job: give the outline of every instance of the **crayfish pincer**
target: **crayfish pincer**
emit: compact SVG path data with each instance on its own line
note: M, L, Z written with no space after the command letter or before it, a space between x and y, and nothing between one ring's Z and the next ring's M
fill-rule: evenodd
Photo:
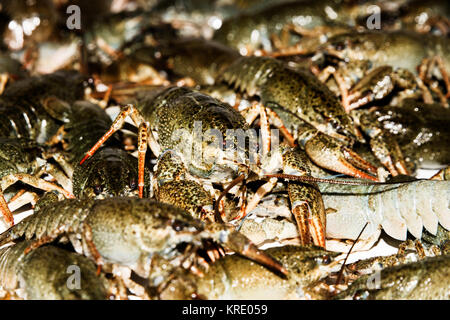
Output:
M206 224L193 218L185 211L170 205L148 199L128 198L110 198L101 200L86 200L70 199L54 203L43 207L33 215L26 218L0 235L0 245L24 237L32 243L25 249L26 253L46 243L52 242L63 236L68 236L75 248L96 261L97 265L108 263L129 267L142 277L150 277L150 266L153 258L162 258L184 266L187 261L192 268L197 262L197 250L203 248L204 244L213 242L263 265L281 274L287 275L287 271L282 265L260 250L247 238L229 226L214 223ZM75 243L81 239L81 243Z
M0 250L0 287L7 293L6 298L21 298L31 300L89 300L93 299L98 300L107 299L110 295L108 290L109 286L106 278L102 275L96 275L96 267L94 263L84 256L63 249L56 246L49 245L41 247L28 254L24 254L24 249L30 244L27 240ZM74 278L75 272L79 272L79 281Z

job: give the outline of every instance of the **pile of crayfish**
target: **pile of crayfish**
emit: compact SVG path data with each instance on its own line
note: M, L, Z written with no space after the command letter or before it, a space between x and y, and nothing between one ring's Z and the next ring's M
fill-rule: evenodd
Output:
M209 1L109 0L87 1L45 1L5 0L0 7L0 201L0 296L6 299L450 299L450 5L449 1L361 1L345 0ZM392 251L361 258L381 245Z

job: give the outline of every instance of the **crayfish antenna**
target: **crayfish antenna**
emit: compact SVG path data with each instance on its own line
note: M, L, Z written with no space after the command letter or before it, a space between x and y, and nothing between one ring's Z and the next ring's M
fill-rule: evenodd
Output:
M310 176L304 175L278 174L268 174L264 177L273 178L278 178L303 182L329 183L329 184L352 185L360 186L361 185L378 185L384 183L378 182L356 180L332 179L318 178Z
M354 246L357 242L361 236L367 226L369 222L366 222L366 223L359 234L354 242L350 248L348 252L340 270L336 281L336 285L338 285L340 282L342 278L342 277L346 262Z

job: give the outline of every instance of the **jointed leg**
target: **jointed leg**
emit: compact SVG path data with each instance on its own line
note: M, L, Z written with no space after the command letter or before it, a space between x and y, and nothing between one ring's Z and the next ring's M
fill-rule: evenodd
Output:
M35 205L39 198L39 197L36 193L27 191L29 192L19 193L17 194L9 201L8 206L12 213L13 212L24 205L29 203L33 206Z
M53 183L47 181L43 179L31 175L29 174L19 173L17 174L12 174L7 176L3 178L1 182L1 186L2 190L4 190L11 185L18 181L20 181L24 183L39 189L46 191L56 191L62 194L67 198L75 198L73 194L59 186Z
M289 146L293 147L296 145L295 140L291 133L289 131L284 125L282 119L273 111L269 108L266 108L266 111L269 117L271 124L278 128L287 141Z
M124 107L114 121L110 128L99 140L86 154L84 158L80 161L80 165L82 164L96 152L104 142L116 132L121 129L125 122L126 117L134 112L137 112L132 105L126 105L128 106Z
M60 234L53 234L55 235L50 235L44 236L34 241L24 250L24 254L27 254L33 250L38 248L41 246L51 242L55 240L59 235Z
M266 156L270 150L271 144L270 127L268 121L267 114L264 107L261 105L259 105L260 111L260 125L261 129L262 147L262 156Z
M56 167L52 164L51 163L47 163L45 167L45 172L49 174L66 190L71 193L72 193L72 183L71 179L67 177L65 173L60 169Z
M146 152L147 150L147 146L148 128L146 123L142 122L139 127L138 144L138 180L139 198L143 198L144 181L145 159Z
M422 81L426 83L429 82L432 77L433 67L437 66L441 74L446 87L447 94L445 96L446 99L450 98L450 80L444 64L440 56L435 56L431 58L425 58L419 67L419 76ZM433 91L437 90L435 87Z
M258 103L255 103L250 107L241 111L240 111L243 117L244 117L247 124L251 125L253 122L258 116L260 112Z
M0 190L0 209L4 219L7 225L11 227L12 226L14 225L14 219L12 214L5 199L1 187Z
M311 238L315 245L325 247L325 211L323 201L320 193L315 186L307 184L303 184L295 182L290 182L288 186L289 196L292 208L292 212L298 225L301 244L306 245L311 244Z
M89 252L97 265L97 275L99 275L101 271L101 267L103 264L100 253L98 251L92 239L92 232L91 228L86 222L83 226L83 238L86 248Z
M240 213L234 220L238 220L242 219L250 212L254 209L255 209L258 204L264 196L270 192L275 186L277 182L277 178L271 178L270 180L260 187L258 189L253 197L248 203L246 207L241 208Z

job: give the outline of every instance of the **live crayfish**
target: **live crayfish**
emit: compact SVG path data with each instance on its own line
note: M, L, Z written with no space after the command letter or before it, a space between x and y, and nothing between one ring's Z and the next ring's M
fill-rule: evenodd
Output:
M236 256L229 256L216 262L208 267L204 277L198 278L188 274L182 273L168 284L166 288L159 295L159 299L319 299L402 299L409 298L432 299L444 299L448 297L447 285L448 263L448 255L426 258L422 260L383 269L377 278L374 274L362 276L349 285L333 285L329 283L332 278L332 274L337 272L339 265L335 254L315 247L287 246L267 249L266 252L281 260L290 273L286 279L280 278L252 262Z
M409 232L415 239L421 239L424 234L436 235L439 226L449 231L448 199L447 195L449 188L449 181L418 180L413 182L395 183L390 183L366 186L344 185L336 185L318 182L318 187L321 193L326 214L326 246L328 250L344 252L349 250L350 245L346 241L356 239L366 223L369 223L354 246L354 250L369 250L380 237L382 230L392 238L402 241L406 240ZM240 231L258 244L274 241L287 241L297 237L298 232L285 212L289 212L285 198L286 187L277 186L274 194L262 199L260 207L256 207L250 215L261 217L262 221L248 219L243 222ZM272 204L274 196L278 197L276 204ZM266 214L263 208L270 210Z
M130 55L134 60L167 70L168 69L177 75L192 78L196 84L214 84L217 77L235 60L240 57L238 52L217 42L203 39L191 38L169 39L171 40L160 40L158 44L151 46L143 46L133 51Z
M311 36L315 39L314 43L320 43L320 38L344 32L349 29L357 16L352 11L352 5L342 1L334 1L323 0L319 1L286 1L272 5L257 11L249 11L225 20L220 29L214 33L214 39L238 50L244 55L249 54L261 49L267 52L275 51L274 49L291 45L300 39L300 37L291 36L290 32L303 36Z
M266 253L279 260L288 269L288 276L284 279L256 264L248 260L235 255L228 256L210 265L203 278L196 278L190 275L183 274L171 281L159 295L161 299L234 299L304 299L319 298L319 295L315 293L314 288L320 280L339 268L337 261L333 261L336 254L314 246L286 246L267 249Z
M399 106L385 106L366 109L352 110L351 115L358 123L363 132L370 136L370 144L377 144L377 139L386 139L391 141L390 145L398 145L404 159L405 165L409 172L414 172L419 168L427 168L438 169L450 163L450 158L448 150L445 146L450 144L450 132L448 126L450 119L450 112L440 104L427 104L414 100L407 99ZM383 154L386 156L396 156L383 153L382 149L378 148L377 157L382 161ZM397 163L396 158L391 163Z
M194 194L206 194L201 180L211 183L220 183L234 179L241 171L245 173L245 158L241 164L235 160L235 151L245 152L245 146L238 146L232 150L224 150L221 141L214 141L218 132L222 139L230 133L226 130L237 129L244 130L248 127L241 115L231 107L206 95L184 88L170 87L168 88L155 88L146 92L138 93L136 107L129 105L125 107L116 119L110 129L86 154L81 163L94 154L97 149L109 136L123 125L125 117L129 114L139 129L139 137L138 156L139 168L138 185L140 198L143 194L144 176L143 172L145 155L148 143L156 156L162 158L166 155L165 160L157 162L159 167L165 166L163 170L159 169L160 175L157 170L155 177L158 184L156 195L160 200L175 204L169 193L159 192L161 188L173 186L182 174L189 173L190 180L198 180L189 182L190 186L197 190ZM175 199L177 204L188 201L186 192L183 198ZM196 142L192 133L195 129L201 140ZM174 172L174 177L169 174L179 166L180 173ZM211 132L206 140L202 140L205 132ZM170 157L170 151L177 153L175 157ZM177 162L180 155L182 160L181 167ZM209 210L208 216L212 216L212 210ZM197 149L200 145L201 150L199 155ZM230 139L238 139L232 135ZM164 198L165 193L170 197Z
M13 137L2 143L2 149L6 148L2 159L10 170L3 169L2 176L5 181L4 188L19 180L45 190L57 190L61 192L67 197L72 197L72 186L76 196L87 196L130 195L134 194L137 184L135 175L137 171L136 167L128 154L119 148L119 142L111 143L89 162L88 166L82 169L72 166L78 162L91 143L99 138L109 126L111 122L106 113L97 106L84 102L77 102L73 100L83 97L83 78L79 73L62 71L53 74L28 79L16 82L7 89L2 97L1 111L5 114L4 123L2 127L3 135ZM38 166L33 164L33 159L28 159L18 147L20 143L13 144L12 139L22 137L33 139L38 143L53 143L54 136L59 134L58 128L63 125L68 132L64 137L68 150L63 154L67 157L62 157L62 166L73 183L67 182L67 177L53 165L53 175L58 175L65 190L44 180L36 178L29 174L37 173ZM2 195L2 211L7 218L7 223L12 224L12 217ZM19 115L14 111L18 106L23 113ZM14 161L15 171L11 165L7 161ZM16 147L13 152L12 146Z
M222 77L226 83L230 83L237 87L243 87L252 94L259 93L263 104L267 108L272 120L292 135L290 139L297 140L314 163L324 168L357 177L376 180L373 176L364 172L363 170L373 173L377 172L377 168L365 160L346 145L345 141L358 139L360 141L364 141L359 130L351 117L345 113L341 105L334 95L315 78L306 71L292 70L279 61L271 58L255 57L248 57L239 59L227 69ZM397 164L401 173L408 174L401 154L398 161L394 165L389 157L380 162L394 175L399 174L391 169ZM372 149L379 159L382 156L375 147L381 146L387 150L388 156L395 151L395 146L388 146L386 141L380 140L377 145L373 144Z
M380 282L376 284L374 275L366 275L359 278L346 290L335 296L336 299L435 299L449 299L448 283L450 255L441 255L443 256L431 257L418 261L386 268L380 271L378 278Z
M428 181L402 177L419 167L448 165L447 152L446 107L449 86L446 38L430 34L446 34L446 21L432 12L431 20L424 23L424 15L415 16L414 28L421 24L426 34L407 33L406 20L415 15L412 1L394 3L375 2L383 11L383 28L386 8L396 19L391 32L363 32L371 3L340 1L285 1L278 3L239 1L212 2L181 1L183 12L173 14L180 2L103 1L92 5L105 10L92 10L81 1L83 31L61 31L39 44L33 39L24 39L25 57L47 47L67 48L71 64L57 53L51 59L25 60L26 68L33 72L46 72L64 64L91 75L91 80L68 70L9 83L0 98L0 150L5 169L0 172L9 175L11 170L56 180L80 199L35 204L35 213L0 235L0 245L14 241L18 244L1 252L3 271L23 277L34 266L33 259L45 262L31 273L41 280L45 270L64 272L65 260L56 258L55 271L46 260L49 256L86 258L49 244L58 240L95 261L101 275L87 292L51 297L104 298L110 289L102 280L105 273L126 285L128 292L142 298L310 298L314 299L354 297L354 289L379 297L418 297L445 298L443 279L439 285L404 296L391 286L385 293L367 291L367 279L353 281L360 273L347 267L346 282L329 286L339 266L334 255L323 248L346 252L353 242L357 251L370 248L380 237L395 244L408 238L438 238L449 233L448 181L435 181L448 176L448 167ZM447 261L443 258L387 270L381 286L406 278L399 288L401 292L426 278L421 268L429 268L433 279L442 280L436 271L442 267L446 273ZM102 108L113 102L125 105L113 123L100 107L83 100L86 83L94 83L99 94L105 93ZM119 132L128 115L137 127L137 160L122 149ZM336 173L382 181L387 177L383 165L396 179L383 183L352 179L328 179ZM312 244L322 247L285 247L259 251L255 245ZM26 298L41 297L55 290L48 288L28 294ZM28 277L25 290L40 287ZM209 39L215 29L214 39L236 47L230 48ZM148 145L156 159L145 159ZM210 96L221 91L228 96L215 99ZM72 181L61 181L61 168ZM54 3L62 13L67 2ZM87 274L92 275L96 265L89 263ZM412 50L410 57L404 58L405 48ZM219 259L226 251L238 253ZM151 174L147 168L149 163L156 163ZM426 105L405 98L423 99ZM378 108L352 110L365 105ZM186 34L207 38L182 38ZM252 52L262 56L241 57ZM438 97L440 104L427 105ZM76 41L82 39L79 55ZM117 12L117 7L127 8L125 12ZM133 198L150 196L156 200ZM8 289L17 289L15 281Z
M247 92L252 96L256 94L260 96L263 106L272 110L272 117L280 118L279 112L287 113L303 120L306 123L296 129L300 132L290 132L291 136L296 133L299 141L313 161L322 167L357 177L361 177L377 181L377 179L366 173L362 169L374 173L375 168L366 162L344 144L363 139L352 120L344 111L336 97L311 74L306 71L293 70L275 59L263 57L243 57L233 63L223 74L219 80ZM326 155L321 153L323 147L328 151ZM289 127L288 123L282 122L285 128ZM345 142L340 145L339 140Z
M65 110L52 109L48 104L47 98L54 97L70 103L84 96L84 79L80 73L73 71L60 71L46 75L31 77L18 81L7 87L0 98L1 127L0 136L14 138L26 138L34 140L39 143L45 143L49 138L55 134L59 126L55 117L59 117Z
M49 191L54 190L58 191L66 197L70 198L74 196L69 191L65 190L61 187L47 181L43 179L39 178L39 162L35 159L38 149L36 143L27 139L0 138L0 167L1 171L0 176L0 205L4 220L7 225L14 225L13 217L4 198L3 191L19 180L29 185Z
M440 102L446 104L446 99L450 86L448 75L450 71L449 56L450 44L447 38L430 35L425 36L417 33L401 30L389 32L369 31L359 33L351 32L338 35L331 38L319 48L319 53L334 57L346 64L361 64L365 61L370 62L357 73L350 71L348 76L340 75L339 70L343 67L338 67L336 81L340 87L344 106L348 111L372 101L381 99L389 95L395 87L399 87L405 91L407 97L411 97L418 91L427 103L433 102L430 89L438 96ZM436 79L443 82L447 93L442 92ZM409 53L405 58L404 54L405 50Z
M122 149L120 141L114 136L103 148L82 167L77 164L93 144L107 131L111 124L111 120L104 110L98 106L86 101L77 101L70 105L62 101L54 100L54 104L64 105L66 109L66 116L60 119L64 124L64 132L61 138L66 149L56 156L57 160L62 158L61 164L71 179L73 193L78 198L86 197L97 198L112 196L134 196L137 192L137 167L132 156ZM144 192L147 194L148 183Z
M107 299L109 295L107 288L108 286L107 281L103 275L99 276L96 273L96 268L95 264L84 256L50 245L41 247L28 254L24 254L24 250L30 245L30 241L24 241L17 244L4 248L0 250L0 282L2 290L6 291L6 297L13 298L19 298L31 300L56 300L93 299L98 300ZM78 283L72 283L70 278L75 269L79 270L79 274L80 278Z
M245 136L245 131L248 127L243 117L234 109L206 95L184 88L169 88L151 92L143 93L144 98L136 103L136 108L129 104L116 119L108 132L95 144L82 161L90 157L105 140L122 126L126 116L130 115L133 120L139 127L139 187L141 197L144 180L143 165L148 141L153 153L159 157L169 150L175 150L183 156L182 160L191 176L202 179L208 178L209 182L222 182L239 177L232 181L237 183L248 175L249 169L253 170L258 174L262 174L262 170L270 168L261 168L250 162L249 153L249 147L246 143L242 144L239 136L230 131L241 130ZM318 220L312 219L315 243L324 246L324 216L321 204L320 195L316 195L310 202L316 202L320 212ZM301 161L293 161L285 165L300 173ZM292 206L297 208L297 201L304 201L301 192L297 192ZM310 238L309 233L305 233L304 240L307 244ZM195 134L200 135L200 141L195 140ZM202 193L201 186L197 184L196 188ZM295 216L299 218L303 215L297 212ZM224 149L222 145L231 146ZM202 134L208 136L204 140ZM308 213L308 205L304 209ZM299 219L306 223L307 219Z
M32 242L25 250L25 254L64 235L68 236L75 248L92 258L98 265L110 263L129 267L142 277L152 277L151 260L156 257L170 260L175 266L194 265L197 261L195 253L207 240L216 242L235 252L264 265L281 274L287 274L286 268L263 252L259 250L245 237L228 226L217 224L205 224L191 217L187 212L172 206L147 199L127 198L110 198L102 200L81 200L69 199L44 206L33 215L28 217L2 234L0 242L4 244L22 237ZM149 280L156 283L155 287L159 286L158 273ZM170 269L164 271L170 274Z

